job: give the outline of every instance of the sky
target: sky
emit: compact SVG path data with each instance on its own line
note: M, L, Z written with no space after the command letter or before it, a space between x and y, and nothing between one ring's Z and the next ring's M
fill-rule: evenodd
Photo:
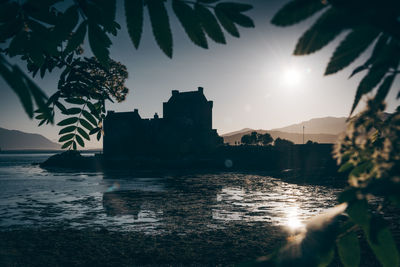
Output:
M285 28L273 26L270 22L272 17L286 1L278 0L241 0L253 4L254 9L246 13L255 21L256 28L239 28L241 37L236 39L225 32L227 45L213 43L209 38L209 50L195 46L189 39L170 8L170 0L168 4L172 31L174 39L174 50L172 60L164 55L157 45L152 34L149 19L145 15L144 30L139 50L135 49L127 33L125 19L120 1L117 10L117 21L122 27L117 36L112 38L113 44L110 50L110 57L127 66L129 77L125 85L131 90L125 102L117 104L107 104L107 110L124 111L133 111L136 107L143 118L152 117L155 112L162 115L162 103L169 99L172 90L189 91L196 90L199 86L204 87L205 96L214 102L213 113L213 127L221 134L245 128L262 129L274 129L314 118L331 116L338 117L348 116L361 75L348 79L352 69L365 60L371 48L366 51L361 58L344 70L334 75L323 76L326 65L335 48L347 33L342 33L334 42L316 53L306 56L292 56L298 38L315 20L319 14L297 25ZM53 141L57 140L60 127L53 125L37 127L38 122L28 118L17 98L0 77L0 127L41 134ZM34 81L49 95L53 94L57 89L59 71L54 71L43 79L36 77ZM394 89L389 96L388 111L393 110L396 105ZM100 142L89 142L88 148L101 147ZM10 60L24 68L23 63L16 59ZM87 46L84 51L90 56L90 50ZM397 79L394 87L400 85ZM60 119L60 115L56 115L56 121Z

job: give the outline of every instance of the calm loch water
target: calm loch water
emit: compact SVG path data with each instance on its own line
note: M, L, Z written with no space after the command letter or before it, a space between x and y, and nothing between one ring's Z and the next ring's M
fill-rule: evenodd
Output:
M107 228L108 230L131 231L140 231L152 234L163 232L189 233L224 227L232 223L247 224L263 222L274 225L291 228L299 227L309 218L335 205L337 192L333 189L322 186L298 185L286 183L269 176L234 173L206 174L144 178L134 178L127 172L98 173L88 172L49 172L31 163L44 161L51 154L0 154L0 230L31 227Z

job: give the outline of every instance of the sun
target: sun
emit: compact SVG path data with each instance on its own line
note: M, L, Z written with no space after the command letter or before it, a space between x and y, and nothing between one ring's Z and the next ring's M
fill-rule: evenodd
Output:
M295 68L289 68L283 71L282 80L284 85L291 87L295 87L299 85L301 81L301 73Z

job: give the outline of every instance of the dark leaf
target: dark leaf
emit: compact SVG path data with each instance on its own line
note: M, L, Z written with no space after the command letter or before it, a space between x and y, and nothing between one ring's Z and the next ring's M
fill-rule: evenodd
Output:
M84 142L82 138L78 135L75 135L75 139L81 147L84 147Z
M72 133L71 134L67 134L63 136L60 137L59 142L63 142L71 139L76 135Z
M370 229L375 232L371 233L367 232L367 239L370 246L376 256L380 262L384 267L399 266L400 262L399 257L399 253L392 235L389 229L385 226L383 222L377 222L377 220L371 220L371 225Z
M40 120L43 119L44 119L44 115L43 114L40 114L34 118Z
M85 21L83 22L82 22L76 31L72 36L67 45L64 51L65 54L67 54L76 50L84 41L85 35L86 37L87 26L87 22Z
M350 162L346 162L345 164L341 165L341 166L338 171L339 172L345 172L349 170L355 166Z
M354 168L349 174L349 178L350 176L359 177L363 174L369 172L373 167L373 163L370 161L366 161L354 167Z
M255 26L253 20L247 16L239 13L231 13L233 14L229 14L230 19L233 21L237 24L243 27L250 28L254 28Z
M43 2L46 2L44 1L28 1L22 6L29 15L31 17L39 21L44 22L51 25L56 25L57 23L57 14L49 7L59 1L52 1L54 2L48 4Z
M361 65L361 66L356 67L353 71L349 77L350 78L356 74L368 68L369 67L365 65Z
M372 67L367 74L361 81L359 84L350 114L352 114L355 109L357 106L362 96L372 91L379 83L384 76L388 68L380 67Z
M23 22L20 20L15 20L8 22L9 23L0 24L0 42L4 41L16 35L24 26Z
M82 113L85 118L95 126L97 126L97 122L95 118L94 118L92 114L91 114L85 110L82 110Z
M4 3L0 4L0 23L3 23L12 20L16 18L18 12L19 6L16 2L6 2L8 3Z
M58 101L55 101L55 105L59 108L61 112L65 113L67 109L66 108L65 106Z
M76 126L68 126L64 128L59 131L59 135L60 135L74 131L76 128Z
M71 141L68 141L62 145L61 149L64 149L71 146L74 141L73 140L69 140Z
M79 127L77 129L80 135L86 139L90 141L90 137L89 136L84 129L83 129Z
M395 75L389 75L391 76L387 76L384 81L379 87L377 93L374 98L374 102L375 104L379 104L383 102L387 95L392 85L395 78Z
M319 50L328 44L333 40L345 29L350 27L352 21L348 17L338 10L333 8L330 8L322 15L319 18L312 26L312 27L305 32L299 40L296 46L294 53L296 55L305 55L310 54Z
M91 131L93 128L93 126L87 121L83 119L79 119L80 124L86 128L87 130Z
M27 85L28 86L37 106L40 110L50 122L53 122L53 115L50 109L46 104L48 99L46 95L44 93L30 78L25 76L25 81ZM19 71L21 75L25 75L18 68L17 71Z
M345 39L339 44L329 62L327 67L325 71L325 75L333 74L337 72L351 64L354 60L358 58L361 53L365 51L370 44L377 38L379 32L372 29L368 27L354 29L351 33L347 35Z
M197 4L195 6L195 11L198 18L204 30L211 39L218 43L226 44L224 43L226 43L224 35L220 26L217 20L211 11L201 5Z
M101 131L99 131L98 130L97 135L96 137L98 141L101 139Z
M379 57L387 44L388 40L389 39L387 35L383 34L379 37L379 38L375 45L372 53L370 57L364 65L374 64Z
M207 40L194 11L189 5L181 1L177 0L173 0L172 5L175 13L184 29L186 33L193 43L203 48L208 48Z
M76 142L74 141L72 142L73 150L76 150L77 148Z
M56 125L61 126L63 126L72 124L77 122L78 120L78 118L76 117L71 117L66 119L65 119L61 121Z
M84 99L80 98L69 98L65 99L65 101L71 104L73 104L82 105L86 103L86 101Z
M39 124L38 123L38 127L42 126L47 120L41 120Z
M89 43L92 51L95 56L102 65L106 67L109 65L109 53L108 48L110 47L111 43L111 42L107 35L97 24L91 24L93 23L89 24Z
M320 253L319 258L319 262L318 266L321 267L326 266L324 267L329 266L333 259L335 255L335 251L333 248L328 251L324 253Z
M88 133L91 135L92 135L100 131L102 129L98 127L93 129Z
M325 7L327 7L319 0L292 0L280 9L274 16L271 21L272 24L279 26L287 26L295 24L299 22L308 18Z
M360 247L358 238L356 233L352 231L352 232L346 234L339 238L337 242L338 253L340 257L341 261L345 267L348 267L359 266L360 260Z
M27 33L21 31L13 38L9 45L8 49L8 53L10 57L17 56L15 55L23 54L24 52L25 45L27 44L28 38Z
M357 201L350 203L346 211L352 220L356 223L363 227L368 227L369 225L369 221L368 206L366 200L357 200Z
M91 112L91 114L93 114L98 120L100 117L100 112L91 102L87 102L87 105Z
M75 115L80 113L81 111L81 109L79 108L70 108L65 111L67 112L63 112L67 115Z
M3 78L11 88L17 95L24 108L25 111L31 119L33 116L33 107L32 98L28 88L24 82L23 77L17 73L10 70L10 65L0 54L0 73Z
M142 33L143 27L143 0L126 0L124 1L125 5L125 14L128 31L130 37L136 49L140 46L139 45Z
M229 18L225 12L225 10L220 8L218 3L215 9L215 14L221 24L226 31L233 36L239 38L240 36L239 32L233 21Z
M94 3L99 7L101 13L96 15L100 17L101 17L102 24L107 32L113 32L115 28L114 22L115 18L116 10L116 0L98 0Z
M53 37L56 43L58 43L65 40L69 37L70 34L76 26L78 22L79 18L78 10L77 6L73 5L66 10L65 13L60 16L57 23L54 28L53 33Z
M348 188L339 194L338 198L338 202L340 203L349 202L353 202L357 197L357 189L353 188Z
M152 26L153 34L155 38L158 45L161 49L168 57L172 58L173 48L172 34L170 28L169 20L167 12L164 5L164 1L154 0L147 0L147 5L149 13Z

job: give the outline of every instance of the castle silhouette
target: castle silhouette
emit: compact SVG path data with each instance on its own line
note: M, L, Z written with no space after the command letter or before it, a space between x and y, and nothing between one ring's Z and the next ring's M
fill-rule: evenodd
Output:
M119 112L109 111L104 121L104 132L103 151L105 157L126 157L149 156L165 157L191 155L210 152L219 145L223 144L223 138L219 136L216 130L212 128L212 115L213 101L208 101L204 95L202 87L198 87L197 91L180 92L177 90L172 90L172 95L168 101L163 103L163 118L160 118L156 112L152 119L142 119L137 109L132 112Z

